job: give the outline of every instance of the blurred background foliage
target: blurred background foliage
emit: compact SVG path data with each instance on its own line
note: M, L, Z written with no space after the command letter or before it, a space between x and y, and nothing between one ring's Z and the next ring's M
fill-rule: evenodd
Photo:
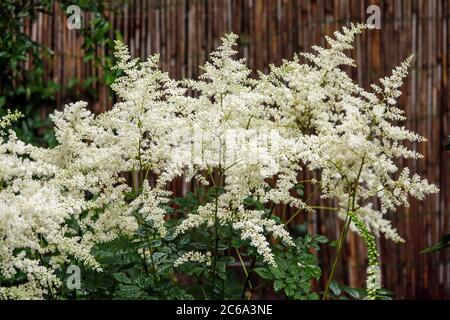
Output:
M71 78L65 86L45 77L45 61L52 59L54 52L45 45L33 40L29 34L24 32L25 22L35 21L40 13L51 15L55 4L60 6L63 12L70 15L67 9L73 3L69 1L53 1L49 0L39 1L1 0L0 5L0 67L1 72L0 85L0 116L5 115L8 109L21 111L25 116L16 125L13 129L17 132L18 137L24 141L32 144L52 147L56 143L50 120L43 111L42 107L54 104L56 92L65 89L71 93L72 98L79 100L80 96L73 89L79 82L78 78ZM101 84L110 85L114 80L117 72L112 69L114 62L112 52L114 40L109 36L113 31L117 39L121 35L113 30L105 15L107 9L104 1L81 0L76 2L83 13L90 13L91 19L87 21L82 20L83 25L80 31L83 40L84 62L90 62L96 67L102 68L103 72L102 77L94 76L82 80L83 95L95 99L97 95L94 84ZM104 48L107 54L101 57L95 53L98 47Z

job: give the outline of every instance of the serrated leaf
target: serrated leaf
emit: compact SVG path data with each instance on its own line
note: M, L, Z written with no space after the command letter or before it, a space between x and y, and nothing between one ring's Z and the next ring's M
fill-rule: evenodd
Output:
M158 261L163 258L167 257L168 254L163 252L157 252L153 254L152 259L156 261Z
M283 284L281 280L275 280L274 283L274 290L277 292L281 290L283 288Z
M275 278L282 278L283 274L280 269L280 268L273 266L269 266L269 269L272 274L273 274Z
M116 298L123 299L142 299L143 294L142 290L138 287L134 285L120 285L117 293L116 294Z
M275 278L271 271L264 267L260 267L253 269L260 277L266 280L274 280Z
M128 284L132 284L132 282L128 277L128 276L123 273L114 273L112 276L120 283Z
M154 248L160 247L162 244L163 243L159 240L151 240L149 243L149 247Z

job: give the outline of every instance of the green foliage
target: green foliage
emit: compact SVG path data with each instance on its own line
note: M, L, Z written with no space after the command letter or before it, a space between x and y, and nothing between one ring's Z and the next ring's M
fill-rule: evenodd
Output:
M320 245L329 242L325 236L312 236L307 234L294 239L295 246L288 247L274 243L273 250L278 267L269 266L257 255L256 250L252 248L227 226L219 226L218 256L216 270L210 265L192 262L188 262L174 268L174 261L185 252L194 251L213 251L215 244L211 241L214 230L207 228L197 228L186 234L173 238L173 232L178 222L174 219L166 221L168 236L161 238L159 234L153 230L152 225L136 214L140 229L131 237L123 237L110 242L97 245L93 253L102 268L102 272L82 269L81 289L74 291L68 290L63 286L57 296L68 299L237 299L242 299L247 279L239 261L255 261L252 269L247 267L252 283L271 283L276 291L290 299L318 299L318 294L312 291L312 279L319 279L321 274L316 255ZM194 192L188 193L183 197L174 198L165 208L168 214L175 216L186 215L196 211L198 206L215 200L216 193L223 193L223 188L212 187L208 189L199 188ZM260 202L250 197L244 200L244 205L249 208L264 208ZM131 202L138 196L141 189L127 193L127 200ZM267 215L271 217L271 210L266 209ZM257 293L257 288L253 287L251 291ZM61 274L61 279L65 278L66 274ZM68 264L78 264L72 261Z
M273 282L275 292L283 291L286 296L290 299L300 299L304 300L319 299L318 293L311 292L311 280L320 278L321 274L321 270L317 263L317 258L313 251L319 251L319 245L329 242L327 238L323 236L314 236L307 235L304 237L299 237L294 241L296 245L285 250L281 246L277 246L274 252L277 267L270 266L264 267L259 267L254 270L262 279Z
M48 11L51 6L51 1L28 1L6 0L0 2L0 32L2 36L0 40L0 67L2 71L0 81L0 116L6 115L6 108L19 111L25 116L18 124L15 129L19 137L26 142L41 144L45 142L50 145L54 139L53 136L43 129L49 126L49 121L42 121L37 107L47 105L52 102L55 92L60 89L60 85L44 78L45 72L45 59L51 56L53 52L44 46L32 40L28 34L24 33L23 28L25 19L35 20L39 11ZM30 69L26 67L27 60L34 66Z
M0 4L0 32L2 36L0 40L0 68L2 72L0 78L0 117L5 115L7 109L21 112L25 117L15 125L14 129L21 140L31 144L53 146L57 144L52 128L51 121L42 114L44 109L54 105L56 92L64 89L70 92L76 93L73 89L77 83L78 79L71 79L66 87L46 77L46 65L55 53L44 45L32 40L29 34L25 33L23 27L26 20L35 21L39 12L52 14L53 1L32 1L2 0ZM102 84L111 85L118 73L111 68L114 63L112 54L113 42L110 35L113 31L110 23L106 18L104 1L84 0L76 3L80 8L84 17L90 12L93 17L80 30L84 41L82 47L85 53L84 62L92 62L93 66L102 69L102 77L97 76L86 79L81 85L91 98L97 98L97 87ZM58 2L65 13L68 6L74 4L70 1L60 0ZM99 48L103 48L104 55L99 56L97 53ZM119 34L115 33L116 38L120 38ZM75 98L80 98L75 94Z
M118 76L119 71L113 68L115 62L113 53L114 45L114 38L120 40L122 35L117 31L113 30L111 22L108 21L105 14L106 10L113 10L106 7L107 2L103 1L97 1L85 0L76 3L85 17L87 13L91 13L92 16L90 20L82 19L82 26L79 31L83 37L83 42L82 47L84 54L83 61L86 63L91 63L93 67L102 69L102 75L93 75L85 80L82 84L83 90L93 99L98 98L98 90L96 90L99 85L105 85L110 86ZM67 7L74 4L70 1L60 0L63 11L67 13ZM73 81L72 85L76 84L77 79L70 79ZM104 53L99 55L99 50Z
M447 234L443 236L442 237L437 243L432 246L425 249L421 251L422 254L426 254L435 252L440 251L447 248L450 248L450 234Z
M333 280L330 285L330 291L326 298L333 300L363 300L367 299L368 295L367 290L363 288L356 288L344 285L339 284L337 281ZM383 288L377 291L377 298L380 300L393 300L393 293L390 291Z
M173 272L173 263L176 256L169 246L163 246L160 240L150 238L146 240L135 238L124 238L97 246L95 256L101 265L103 270L99 272L86 269L82 271L82 288L77 291L76 298L83 299L192 299L192 296L185 291L182 286L178 285ZM62 292L61 295L70 297L69 292Z

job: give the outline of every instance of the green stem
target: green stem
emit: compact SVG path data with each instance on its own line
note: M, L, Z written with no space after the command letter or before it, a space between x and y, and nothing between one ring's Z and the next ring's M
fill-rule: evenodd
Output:
M219 179L218 183L215 183L212 170L210 170L208 165L208 170L210 174L213 184L215 188L215 197L214 226L214 249L212 269L212 299L215 299L215 291L217 267L219 237L218 236L218 205L219 187L222 182L222 177L223 171L220 163L221 159L221 152L219 152L219 163L218 167L219 175ZM223 93L220 96L220 110L223 110ZM219 139L219 144L221 145L220 141Z
M342 253L345 243L346 238L349 230L352 219L353 214L355 213L356 201L356 196L359 184L359 179L361 175L365 160L365 156L364 154L361 160L361 164L356 178L352 186L352 190L351 195L348 200L347 212L345 220L343 229L341 233L338 245L338 250L337 254L333 263L332 269L326 285L322 300L326 300L329 289L335 273L336 267ZM341 171L338 166L335 165L338 170Z
M226 263L225 267L225 271L228 267L229 261L230 261L231 253L231 249L233 234L232 224L233 223L229 222L229 228L230 236L228 240L228 250ZM223 283L223 292L225 292L226 286L225 288L226 284L224 280ZM237 251L237 248L236 249Z
M337 264L340 259L341 254L342 254L349 228L351 223L351 219L347 213L347 215L344 224L344 226L340 236L337 251L337 253L332 266L331 272L327 281L322 300L326 300L329 290L331 283L333 280L337 265Z
M212 299L215 299L215 284L217 269L216 271L217 266L218 250L219 237L218 236L218 205L219 187L221 183L222 177L221 171L219 174L219 182L217 185L214 181L213 183L215 188L215 197L214 226L214 249L212 271L213 276L212 281ZM220 167L219 170L220 172Z
M239 248L235 248L237 254L239 259L245 275L247 278L249 274L246 267L245 268L245 264L242 258L238 249ZM249 287L252 291L252 285L250 281L249 283Z
M244 288L242 293L242 297L244 300L245 296L246 292L247 292L247 288L250 288L251 284L250 279L250 277L253 271L255 264L256 264L257 256L254 256L250 265L248 274L247 275L245 281Z
M308 208L313 209L319 209L332 211L336 211L340 210L338 208L323 206L308 206ZM298 214L300 214L303 210L303 208L299 208L286 222L284 222L285 225L289 225L289 223L293 221Z
M204 296L204 300L208 300L204 287L202 282L200 282L200 287Z

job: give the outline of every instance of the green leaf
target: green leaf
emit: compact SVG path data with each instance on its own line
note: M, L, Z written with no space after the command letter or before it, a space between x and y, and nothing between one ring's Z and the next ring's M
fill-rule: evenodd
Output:
M0 108L1 108L5 105L6 101L6 97L2 96L0 98Z
M320 296L315 292L313 293L311 293L307 295L306 299L309 300L319 300L320 298Z
M329 247L338 247L338 242L339 244L338 240L334 240L332 241L331 241L329 245L331 246Z
M318 235L316 236L315 236L314 240L318 243L324 244L329 242L329 240L326 236L322 235Z
M144 294L140 288L134 285L120 285L117 292L115 294L116 298L123 299L133 300L134 299L143 299L145 294Z
M77 84L78 83L78 79L74 77L71 77L68 82L67 87L70 89L74 88Z
M446 234L434 245L425 249L421 251L421 254L427 254L442 250L450 247L450 234Z
M159 240L151 240L149 243L149 247L154 248L160 247L162 244L163 243Z
M280 269L279 267L273 266L269 266L269 269L271 273L272 273L275 278L281 278L283 277L283 273ZM276 262L278 263L281 261Z
M339 296L341 294L342 290L342 289L338 283L334 280L330 283L330 289L332 293L336 296Z
M446 150L450 150L450 135L448 139L449 139L449 140L448 144L445 146L444 146Z
M348 287L349 286L344 286L343 288L345 293L346 293L351 297L355 299L360 300L364 298L366 294L365 290L364 289Z
M119 283L130 284L132 284L132 282L128 277L128 276L123 273L114 273L113 276Z
M259 267L254 269L254 271L262 278L266 280L274 280L275 278L271 271L264 267Z
M152 259L156 261L158 261L166 257L167 257L168 254L163 252L157 252L153 254Z
M296 184L294 187L294 189L299 196L302 197L304 194L304 185L302 184Z
M274 290L277 292L281 290L283 288L283 284L281 280L275 280L274 283Z
M382 288L377 291L377 295L380 300L393 300L394 298L394 293L392 291Z

